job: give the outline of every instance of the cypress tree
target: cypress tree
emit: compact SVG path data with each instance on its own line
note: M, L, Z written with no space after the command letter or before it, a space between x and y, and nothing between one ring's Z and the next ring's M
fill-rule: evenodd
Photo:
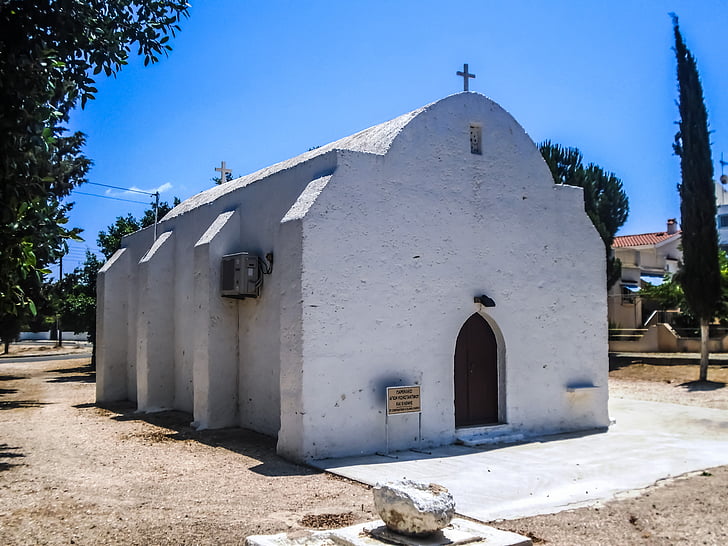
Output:
M700 320L701 336L701 350L700 381L707 380L708 359L708 326L715 316L719 306L721 294L716 218L716 206L707 116L701 84L695 59L686 46L680 33L677 16L671 13L674 28L680 115L679 130L675 136L674 153L681 158L681 182L678 186L681 202L681 220L683 255L683 263L677 279L683 289L687 303L693 315Z

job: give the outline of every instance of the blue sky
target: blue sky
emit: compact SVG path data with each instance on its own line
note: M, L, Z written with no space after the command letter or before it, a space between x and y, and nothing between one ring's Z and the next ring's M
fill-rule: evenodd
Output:
M728 156L728 82L727 57L728 1L531 1L459 0L444 1L325 0L294 1L192 0L191 15L171 44L174 50L157 65L146 67L136 58L115 77L98 80L98 98L73 115L69 128L88 134L86 154L96 162L88 178L92 182L152 191L162 187L162 200L185 199L211 186L221 159L240 176L356 132L462 90L462 79L454 74L465 62L476 75L469 89L489 96L510 112L536 142L546 139L580 149L586 159L620 176L630 200L630 217L620 234L660 231L669 217L679 217L679 163L671 148L678 117L672 26L668 12L677 12L685 41L697 59L709 115L717 177L721 150ZM85 243L74 243L63 267L68 270L82 260L85 247L95 250L97 232L128 212L140 216L147 206L74 194L70 224L84 228ZM146 202L144 195L108 190L110 196ZM84 185L79 191L107 195L107 188Z

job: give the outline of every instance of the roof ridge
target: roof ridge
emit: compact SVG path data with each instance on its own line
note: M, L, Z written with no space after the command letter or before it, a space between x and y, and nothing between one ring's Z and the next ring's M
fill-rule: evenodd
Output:
M318 157L323 156L330 152L347 151L385 155L400 132L417 116L430 108L440 100L426 105L388 120L290 158L279 162L230 181L207 189L187 199L167 213L162 220L168 220L200 206L211 202L227 194L277 173L289 169Z
M664 230L660 231L658 231L642 233L632 234L620 235L616 235L615 238L622 237L631 237L645 235L655 235L666 234L668 233ZM678 230L674 233L670 234L667 235L675 235L679 233L683 230Z
M617 247L644 246L660 244L682 234L682 230L678 230L674 233L668 233L665 231L626 235L615 236L612 246Z

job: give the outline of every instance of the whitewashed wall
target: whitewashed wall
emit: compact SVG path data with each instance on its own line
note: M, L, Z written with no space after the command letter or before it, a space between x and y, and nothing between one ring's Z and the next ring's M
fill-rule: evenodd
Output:
M137 399L137 312L139 297L139 272L138 263L153 243L153 229L147 228L124 238L121 249L110 258L99 271L97 283L97 368L96 399L101 402Z
M147 409L165 405L193 412L197 426L204 428L236 424L278 437L279 453L301 460L383 450L385 386L422 384L424 442L433 445L454 440L453 365L455 341L462 325L477 309L472 297L486 293L498 304L485 315L501 340L500 363L502 374L501 420L514 430L536 433L607 426L606 301L602 242L583 211L581 189L555 186L534 144L507 113L482 95L459 94L343 140L195 196L173 210L157 228L166 239L138 265L153 243L149 229L124 239L125 250L105 266L100 278L99 351L99 400L129 399L162 400ZM266 276L261 299L223 300L216 291L220 257L237 251L274 255L273 275ZM171 379L150 383L148 339L160 332L167 338L150 346L169 349ZM417 416L411 415L391 419L392 449L416 444ZM470 154L469 125L473 122L483 124L483 155ZM572 385L595 385L599 388L576 395L566 391ZM147 301L155 286L169 303ZM142 311L154 320L147 325L140 317Z
M477 94L445 98L410 122L385 157L343 152L333 176L303 219L302 340L301 433L282 429L278 443L286 453L287 434L304 438L298 456L304 459L373 452L384 448L385 386L420 383L423 394L423 434L426 444L443 444L454 439L453 357L456 337L463 323L476 309L472 297L485 293L498 303L486 311L505 341L505 406L502 420L516 430L533 433L607 426L607 342L603 243L584 212L581 189L555 186L535 145L507 112ZM417 432L417 415L390 418L391 448L412 446ZM469 123L483 123L484 155L470 154ZM601 387L578 394L566 392L573 385Z
M268 178L257 178L240 191L231 191L232 187L218 186L183 203L159 224L158 233L168 239L161 248L146 255L154 242L150 228L124 238L121 259L113 258L105 265L100 278L99 336L106 341L99 344L99 374L103 380L97 390L97 397L101 402L128 398L137 401L144 412L172 407L193 413L197 425L203 428L235 424L275 436L280 428L280 273L275 254L278 244L280 220L312 178L334 168L335 155L324 153L293 169L282 169ZM219 296L219 265L223 254L246 251L259 256L274 251L273 274L266 275L261 299L229 300ZM235 210L237 227L218 233L206 233L220 215ZM172 374L164 381L151 382L156 368L155 361L165 361ZM195 269L196 255L199 263L204 259L210 264L203 283ZM151 341L152 346L169 348L162 359L147 352ZM231 370L222 365L232 349L238 364ZM206 312L210 319L207 328L202 328L198 317ZM215 329L227 329L234 320L234 329L223 337ZM231 395L220 386L235 386ZM160 295L165 301L149 301Z

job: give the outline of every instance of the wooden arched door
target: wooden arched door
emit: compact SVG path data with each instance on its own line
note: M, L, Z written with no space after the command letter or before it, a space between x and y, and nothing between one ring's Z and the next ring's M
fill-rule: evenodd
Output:
M467 320L459 332L456 343L454 363L455 403L455 427L493 424L498 422L498 383L497 342L493 330L484 318L476 313Z

